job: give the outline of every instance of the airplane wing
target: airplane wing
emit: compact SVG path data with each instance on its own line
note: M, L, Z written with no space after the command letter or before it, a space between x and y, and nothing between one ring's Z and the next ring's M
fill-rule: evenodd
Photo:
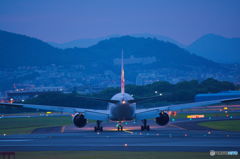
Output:
M59 106L41 105L26 104L16 103L12 103L14 104L8 103L0 103L0 106L12 107L23 108L28 108L37 109L53 111L61 112L76 113L83 113L86 119L95 120L107 121L109 117L109 112L106 110L102 110L86 109L74 107L67 107Z
M184 109L203 106L208 106L214 104L224 103L228 103L236 101L240 101L240 98L230 98L232 99L227 98L229 99L225 99L213 100L209 101L197 102L182 104L173 105L158 107L151 108L145 109L137 109L136 112L136 120L140 120L153 118L158 117L160 112L165 111L174 111Z

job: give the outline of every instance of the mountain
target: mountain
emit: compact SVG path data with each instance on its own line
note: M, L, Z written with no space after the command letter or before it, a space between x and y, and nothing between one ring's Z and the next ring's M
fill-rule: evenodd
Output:
M8 32L0 30L0 54L1 58L0 67L7 67L30 66L44 66L53 64L62 65L70 64L70 65L74 64L78 64L82 61L84 61L84 53L87 54L88 52L83 49L79 48L77 49L77 53L75 53L75 50L70 51L66 50L60 49L53 47L47 43L37 39L23 35Z
M99 42L103 40L107 40L107 39L119 37L126 36L128 35L119 35L115 34L117 35L112 35L103 37L95 38L83 39L75 40L63 43L47 42L54 47L58 48L62 48L62 49L78 47L79 48L86 48L95 45ZM146 34L131 34L128 36L136 37L153 38L157 39L158 40L170 42L177 45L181 47L185 47L184 45L168 37L160 35L149 34L145 33Z
M40 40L26 36L8 32L4 31L0 31L0 54L1 58L0 67L9 67L27 65L44 65L52 63L56 63L55 57L59 55L62 51L53 47L46 43Z
M0 32L0 55L1 59L0 68L4 68L8 67L15 68L19 66L46 66L54 64L64 66L66 72L68 72L68 66L77 65L81 65L84 69L80 71L85 75L104 74L105 71L111 72L116 76L118 75L120 63L121 50L124 50L124 59L128 80L135 83L136 78L142 80L142 79L150 78L146 80L147 82L149 79L160 80L158 79L176 82L176 80L197 79L204 79L210 77L215 77L222 80L231 78L231 82L238 79L235 76L237 68L233 68L232 65L228 65L217 63L197 55L193 54L186 50L172 43L158 40L155 38L147 38L126 36L106 39L99 42L97 44L87 48L77 48L59 49L53 47L47 43L37 39L22 35L1 31ZM76 71L78 70L71 69L71 71Z
M112 59L119 57L119 54L122 49L124 50L124 56L130 60L135 58L135 59L142 58L148 58L152 57L153 61L148 64L148 65L156 67L157 66L171 67L188 66L202 66L202 64L213 67L218 65L218 64L203 58L194 54L189 53L188 51L181 48L174 44L167 42L151 38L139 38L128 36L124 36L117 38L113 38L106 40L100 41L98 44L88 48L88 50L96 54L101 55L102 58L106 57ZM143 65L144 65L144 60L141 62L134 62Z
M195 54L206 58L216 62L223 63L240 63L240 56L239 51L240 53L240 38L226 38L218 35L210 34L205 35L200 38L188 46L186 46L180 43L175 40L165 36L150 34L144 33L146 34L130 34L131 37L150 38L156 39L158 40L172 43L178 46L186 49L190 52ZM62 49L78 47L79 48L85 48L90 47L94 45L98 45L96 44L101 41L106 40L113 38L119 38L123 36L124 35L111 35L109 36L104 37L89 39L81 39L68 42L60 44L59 43L49 42L50 45L55 47L58 48L64 48Z
M76 47L81 48L85 48L89 47L93 45L95 45L100 41L114 37L120 37L120 35L113 35L109 36L96 38L92 38L80 39L67 42L63 43L47 42L54 47L59 48L65 49L68 48L72 48Z
M222 63L240 63L240 38L227 38L217 35L212 34L208 34L200 38L187 47L186 49L193 53L211 60Z
M169 42L174 44L180 47L184 48L186 46L181 43L173 39L166 36L154 34L143 33L139 34L141 33L137 34L130 34L130 36L137 37L153 38L157 39L157 40Z
M109 65L109 60L111 61L110 65L114 65L114 59L120 56L120 53L123 48L125 54L123 55L127 58L134 57L139 58L152 57L155 59L151 64L158 65L170 66L189 65L197 65L201 66L202 64L214 66L218 64L203 58L190 53L174 44L171 43L150 38L137 38L129 36L125 36L121 37L113 38L101 41L95 45L88 48L79 48L61 49L55 48L51 46L47 43L40 40L23 35L2 31L0 31L0 49L1 61L0 66L4 67L11 66L36 65L59 64L82 64L80 63L97 65L104 64Z

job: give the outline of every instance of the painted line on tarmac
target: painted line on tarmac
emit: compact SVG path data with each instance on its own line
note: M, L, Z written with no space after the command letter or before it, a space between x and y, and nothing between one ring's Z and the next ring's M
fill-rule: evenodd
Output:
M61 133L64 133L65 131L65 126L62 126L61 131Z
M127 133L133 134L133 132L128 130L122 130Z
M21 140L17 139L14 139L10 140L0 140L0 144L2 142L16 142L29 141L33 141L31 140Z
M187 129L173 124L169 124L169 126L171 126L184 130L189 130Z

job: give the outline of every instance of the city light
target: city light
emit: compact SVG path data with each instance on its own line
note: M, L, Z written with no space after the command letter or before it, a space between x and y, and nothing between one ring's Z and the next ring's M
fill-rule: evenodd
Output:
M14 101L14 99L12 97L10 100L11 105Z
M228 110L228 107L224 107L224 110Z
M187 118L191 119L194 118L204 118L206 116L203 114L199 115L187 115Z

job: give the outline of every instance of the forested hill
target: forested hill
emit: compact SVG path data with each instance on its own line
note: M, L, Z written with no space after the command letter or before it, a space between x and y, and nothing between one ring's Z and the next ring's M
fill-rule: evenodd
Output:
M60 54L61 50L53 48L48 44L44 42L37 39L26 36L8 32L2 31L0 31L0 56L1 58L0 67L10 67L36 65L45 65L49 64L54 63L56 62L55 57L56 57Z
M224 80L237 81L239 73L237 68L240 66L222 64L214 62L205 58L193 54L184 49L179 47L175 44L151 38L146 38L126 36L108 39L101 41L95 45L87 48L81 48L61 49L55 48L40 40L22 35L1 31L0 32L0 58L1 56L0 68L4 68L8 67L15 68L19 66L39 66L44 67L52 64L65 66L74 65L81 65L83 69L81 73L84 73L85 75L104 74L104 72L111 72L113 76L118 76L119 74L121 51L124 50L124 60L127 80L131 83L135 83L138 78L143 74L143 78L151 76L152 73L155 78L162 78L163 80L174 81L174 79L196 79L200 80L205 79L208 77L212 77Z
M44 42L40 40L22 35L7 32L3 31L0 31L0 52L1 60L0 67L8 67L40 65L57 64L65 65L68 64L77 64L101 66L100 68L104 69L114 65L114 59L119 58L121 53L122 48L124 51L124 55L127 59L131 56L138 58L143 58L141 61L135 64L144 64L144 58L150 58L153 60L149 62L147 67L151 65L151 67L166 66L172 67L187 66L201 67L202 66L215 67L219 67L219 64L213 62L201 57L191 54L187 51L171 43L165 42L150 38L136 38L128 36L121 37L117 38L112 38L108 40L104 40L93 46L88 48L80 48L66 49L64 50L55 48Z
M197 40L187 47L187 51L188 50L198 55L212 60L217 62L224 63L240 63L240 53L239 55L240 49L240 38L227 38L217 35L212 34L208 34L204 36L203 36Z
M143 86L127 85L126 90L127 93L132 94L134 98L138 98L150 96L156 96L156 92L164 94L160 98L152 100L148 100L147 103L138 103L138 107L142 105L143 106L154 106L158 105L158 106L166 104L193 102L194 98L197 93L214 93L222 91L236 90L239 89L239 86L232 84L234 83L222 81L218 81L214 79L207 79L199 83L197 80L187 81L180 82L176 84L172 84L168 82L163 81L155 82L155 83ZM105 102L90 100L83 99L82 96L103 98L104 99L109 99L115 94L120 92L120 88L108 88L96 94L79 94L75 92L70 94L56 93L47 93L26 101L26 103L48 105L76 106L84 108L105 109L107 108L107 103Z

